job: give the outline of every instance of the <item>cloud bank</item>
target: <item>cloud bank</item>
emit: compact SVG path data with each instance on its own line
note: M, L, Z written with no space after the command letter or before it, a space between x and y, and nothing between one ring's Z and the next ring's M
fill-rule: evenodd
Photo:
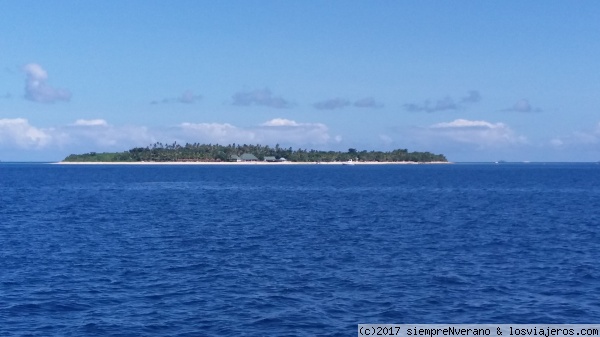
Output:
M70 124L48 128L42 128L31 125L27 119L17 118L15 119L0 119L0 150L11 151L19 150L18 156L22 158L29 151L43 151L46 155L53 154L59 156L53 160L59 160L72 153L121 151L140 146L144 147L159 141L163 142L218 143L224 144L237 143L286 144L297 146L316 146L341 142L341 136L332 137L327 126L321 123L305 123L283 118L275 118L253 126L242 127L226 123L193 123L187 122L169 127L150 128L142 126L115 126L102 119L79 119Z
M150 102L150 104L164 104L175 103L192 104L198 102L202 97L203 96L194 94L194 92L190 90L187 90L180 95L180 96L173 98L165 98L161 100L155 100Z
M535 107L531 105L528 99L521 99L516 102L510 108L504 109L501 111L514 112L530 113L535 112L543 112L542 108Z
M383 103L377 102L373 97L368 97L361 99L357 100L353 103L346 99L337 97L339 98L333 98L317 102L313 104L313 108L320 110L332 110L341 109L349 106L353 106L359 108L379 108L383 107Z
M593 127L593 128L584 130L580 130L573 132L569 135L560 137L553 138L550 142L551 145L557 148L562 148L573 147L573 146L590 149L594 149L600 152L600 122Z
M240 127L225 123L183 123L178 126L183 136L187 139L193 139L194 142L206 142L227 144L232 143L252 143L271 144L282 143L298 145L319 145L328 143L332 138L329 134L327 126L320 123L301 123L291 120L281 118L277 118L265 122L257 126L251 127Z
M506 159L515 159L515 154L519 156L534 149L526 137L518 133L505 123L482 120L455 119L450 121L436 123L420 127L406 127L390 128L386 134L380 136L379 143L392 145L397 148L409 148L415 150L426 151L445 154L450 161L478 161Z
M348 100L340 98L334 98L332 99L324 100L313 104L313 107L320 110L331 110L340 109L346 107L350 105L350 103Z
M239 106L250 106L255 105L281 109L284 108L288 108L292 106L290 102L279 96L273 95L271 91L267 88L250 91L244 91L235 93L232 97L232 104Z
M19 118L14 119L0 119L0 146L8 148L15 147L22 149L36 149L43 148L55 141L54 133L52 129L45 129L37 128L29 124L28 119Z
M79 149L83 148L96 149L100 151L117 150L125 150L128 146L141 145L146 145L156 140L153 134L146 127L124 126L114 126L101 119L86 120L82 119L77 120L73 123L67 125L48 128L42 128L31 125L27 119L17 118L15 119L0 119L0 148L8 149L15 148L26 150L53 149Z
M322 123L304 122L283 118L275 118L250 126L241 126L228 123L197 123L187 122L165 127L153 127L122 125L113 125L103 119L78 119L68 124L49 127L42 127L34 125L24 118L5 119L0 119L0 152L3 156L2 160L39 160L59 160L72 153L121 151L140 146L145 147L158 141L169 143L176 141L180 143L256 143L273 145L278 143L286 146L333 149L341 145L342 137L331 133L327 125ZM559 137L550 137L542 142L533 143L504 123L481 120L455 119L426 126L398 129L390 129L385 133L374 136L380 146L408 148L446 154L450 160L465 159L491 160L523 158L529 160L536 158L551 160L581 158L597 158L600 153L600 122L592 127Z
M428 127L428 131L432 133L430 136L449 141L467 144L477 145L477 147L499 147L509 145L523 144L527 142L525 137L517 135L510 127L503 123L493 123L481 120L475 120L457 119L450 122L445 122L434 124Z
M475 90L472 90L467 93L467 95L457 100L450 97L445 97L440 99L434 100L427 100L419 104L415 103L408 103L403 105L404 109L409 112L423 112L432 113L444 111L455 110L461 109L466 107L467 105L476 103L481 101L481 96L479 92Z
M33 63L25 65L23 69L26 74L25 85L25 93L24 97L28 100L41 103L53 103L59 101L69 101L71 97L71 93L67 90L63 89L55 88L47 84L48 74L39 64Z
M79 119L72 124L59 128L65 135L64 146L69 147L81 148L86 147L97 152L108 151L122 151L134 146L145 146L159 140L160 132L154 132L143 126L115 126L102 119L95 119L89 120Z
M383 103L377 102L374 98L370 97L365 97L367 98L360 99L354 102L353 106L355 107L362 108L381 108L383 107Z

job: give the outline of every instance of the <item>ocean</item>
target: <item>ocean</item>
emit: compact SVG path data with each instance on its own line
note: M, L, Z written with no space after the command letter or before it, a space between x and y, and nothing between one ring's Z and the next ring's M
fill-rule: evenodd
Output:
M600 321L600 164L544 164L362 165L350 166L318 165L237 166L167 165L68 165L0 163L0 336L355 336L358 323L596 323Z

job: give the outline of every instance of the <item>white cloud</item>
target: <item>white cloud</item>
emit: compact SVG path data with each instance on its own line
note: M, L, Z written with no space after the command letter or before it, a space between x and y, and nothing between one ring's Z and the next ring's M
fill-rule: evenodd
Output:
M29 78L33 81L43 81L47 80L48 76L46 71L38 64L32 63L31 63L24 66L24 69Z
M111 125L102 119L95 119L91 120L78 120L74 123L68 126L63 128L68 137L68 145L83 145L85 144L96 152L109 151L122 151L137 146L146 146L157 141L158 132L153 132L146 127L142 126L117 126Z
M50 144L53 140L52 129L46 129L37 128L29 124L28 119L19 118L14 119L0 119L0 145L8 147L15 146L24 149L37 149L42 148Z
M284 143L297 145L324 144L330 141L331 137L328 132L327 126L320 123L301 123L291 120L280 118L276 118L253 127L238 127L230 124L208 123L181 123L180 127L187 141L198 142L223 143L223 144L248 142L266 144Z
M565 144L564 143L560 138L555 138L550 140L550 144L555 147L561 147Z
M573 132L569 135L562 137L558 137L552 140L551 144L555 146L559 145L563 146L594 147L598 144L600 144L600 122L594 128L585 130L580 130Z
M105 120L101 119L94 119L90 120L78 119L71 125L78 126L108 126L108 124Z
M430 126L432 128L493 128L504 127L503 123L499 123L495 125L491 123L484 121L473 121L461 119L458 119L451 122L444 122L435 124Z
M47 84L48 74L39 64L33 63L25 65L23 69L26 73L25 86L25 98L31 101L45 103L52 103L58 101L69 101L71 97L71 93L68 90L55 88Z
M299 123L292 120L278 119L274 119L263 124L263 127L257 130L258 134L265 138L265 142L269 143L278 142L288 142L300 145L303 144L324 144L330 141L331 138L328 132L328 128L325 124L319 123Z
M260 125L265 126L298 126L301 125L292 120L285 119L279 118L275 118Z
M382 135L379 135L379 139L383 144L388 145L389 145L393 143L393 139L389 136L384 134L380 134Z
M102 119L86 120L80 119L71 124L49 128L41 128L31 125L28 120L21 118L15 119L0 119L0 148L10 149L16 147L23 149L78 149L93 150L98 152L105 151L116 151L125 150L132 146L147 145L157 140L146 127L119 126L112 126Z
M589 128L583 129L572 132L568 134L552 138L543 145L553 150L551 154L554 161L597 161L600 157L600 123L598 123Z
M181 124L179 126L183 134L179 135L179 139L182 137L191 142L229 143L234 142L248 142L254 140L254 135L251 131L242 129L227 123L219 124L221 123L190 123L186 122Z
M466 143L475 144L481 147L496 147L509 145L522 144L527 142L526 138L518 135L509 127L503 123L493 123L481 120L475 120L457 119L451 122L444 122L431 125L428 129L433 137L461 143Z
M571 141L571 143L585 144L596 144L600 143L600 132L596 131L580 131L574 132Z

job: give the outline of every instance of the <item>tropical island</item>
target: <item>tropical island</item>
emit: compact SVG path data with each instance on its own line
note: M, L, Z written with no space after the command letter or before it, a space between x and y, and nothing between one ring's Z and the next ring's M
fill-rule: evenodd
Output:
M229 145L188 143L181 145L176 142L172 144L165 144L158 142L146 147L136 147L124 152L104 153L93 152L82 154L71 154L61 162L66 163L74 163L78 162L89 163L97 162L118 163L154 162L159 163L182 162L215 163L244 162L315 162L319 163L352 162L396 163L403 162L426 163L437 162L444 163L448 162L444 155L427 152L410 152L406 149L398 149L387 152L377 151L359 151L351 147L347 152L333 151L323 151L303 149L282 148L278 144L274 147L260 145L234 144Z

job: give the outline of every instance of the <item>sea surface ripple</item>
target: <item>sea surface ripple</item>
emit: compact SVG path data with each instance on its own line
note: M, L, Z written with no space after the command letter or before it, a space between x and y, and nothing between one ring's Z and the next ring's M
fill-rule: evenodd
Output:
M0 174L0 336L355 336L358 323L592 323L600 321L600 164L500 164L331 166L327 165L253 166L73 166L1 163Z

